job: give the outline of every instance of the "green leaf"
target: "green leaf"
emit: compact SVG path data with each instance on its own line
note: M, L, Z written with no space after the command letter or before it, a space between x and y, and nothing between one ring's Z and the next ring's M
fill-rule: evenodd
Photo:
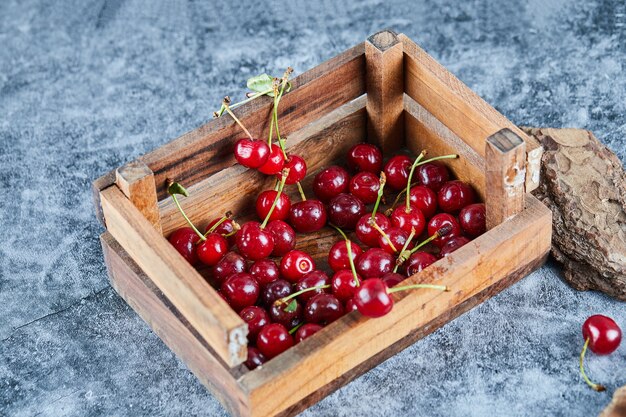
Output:
M180 183L174 182L169 185L168 190L168 194L172 195L176 194L181 195L188 197L189 196L188 192Z
M262 74L251 78L247 80L247 87L251 90L260 93L267 93L265 94L273 98L273 91L271 91L273 87L273 77L266 74ZM266 91L270 90L270 92Z
M288 313L295 312L297 308L297 302L294 298L284 310L286 312L290 312Z

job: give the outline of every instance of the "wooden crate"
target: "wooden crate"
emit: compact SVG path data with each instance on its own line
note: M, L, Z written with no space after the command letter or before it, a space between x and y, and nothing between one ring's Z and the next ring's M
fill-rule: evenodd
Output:
M293 415L311 405L354 378L520 279L544 262L551 245L551 212L528 192L538 185L541 147L468 88L404 35L384 31L294 79L292 91L284 96L280 109L281 130L289 136L288 148L306 157L309 168L308 185L317 170L341 159L353 144L366 140L380 145L386 154L397 149L428 150L431 156L457 152L461 158L448 163L456 176L473 184L487 206L488 232L406 281L448 284L451 292L417 291L394 293L394 311L380 319L368 319L353 311L252 372L242 365L246 355L246 325L196 270L185 261L164 237L185 223L166 194L166 178L174 178L188 186L191 196L181 202L193 221L202 225L229 209L243 217L250 215L256 195L274 181L236 164L232 154L233 141L242 134L229 117L219 118L96 180L93 188L98 215L108 230L100 237L112 285L213 393L233 416ZM266 98L253 101L235 111L256 137L266 137L272 99ZM312 253L322 263L331 244L338 238L326 228L318 233L299 237L298 246Z

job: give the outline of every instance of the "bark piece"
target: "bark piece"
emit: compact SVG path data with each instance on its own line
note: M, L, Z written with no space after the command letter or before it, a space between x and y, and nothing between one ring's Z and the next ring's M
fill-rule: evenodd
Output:
M613 398L611 402L598 417L626 417L626 386L624 386L614 392Z

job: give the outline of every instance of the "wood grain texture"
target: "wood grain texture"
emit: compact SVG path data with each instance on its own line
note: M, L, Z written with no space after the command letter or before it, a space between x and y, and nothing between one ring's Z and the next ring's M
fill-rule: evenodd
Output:
M397 36L404 45L404 78L405 92L431 113L471 147L480 155L484 156L486 138L507 127L526 142L526 168L528 173L525 184L526 192L532 191L539 185L540 175L540 161L543 150L537 140L527 135L486 102L406 36L401 34Z
M486 187L486 222L488 231L522 211L524 204L524 187L526 172L525 142L507 127L501 130L488 138L485 145Z
M104 217L101 206L100 195L101 191L115 184L116 176L116 170L112 170L93 181L91 186L92 200L94 207L95 214L98 221L104 226L106 226Z
M403 147L404 128L403 117L403 102L402 97L404 93L403 60L403 47L397 38L397 34L386 29L373 35L365 43L367 102L368 128L368 141L379 145L385 154L395 151Z
M116 185L154 227L157 231L161 232L161 222L157 199L155 182L153 173L148 166L139 161L132 161L116 170Z
M119 242L142 269L182 313L225 362L232 367L245 361L247 354L247 326L243 321L226 303L208 283L147 220L115 185L101 191L101 200L108 231Z
M626 385L616 390L610 403L603 411L598 417L626 417Z
M295 131L365 93L365 70L364 45L360 44L352 48L293 79L291 92L285 94L280 103L279 115L281 134L289 136ZM236 164L232 151L236 139L244 136L240 129L228 115L224 115L139 158L154 171L159 200L166 197L165 182L167 178L174 178L178 181L190 186L209 176ZM234 110L234 112L255 137L267 138L269 125L269 117L272 107L272 100L268 97L262 97Z

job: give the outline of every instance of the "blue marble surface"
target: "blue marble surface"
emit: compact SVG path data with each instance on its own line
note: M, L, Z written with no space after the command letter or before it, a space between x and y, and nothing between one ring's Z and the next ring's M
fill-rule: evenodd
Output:
M224 94L242 95L244 79L261 72L279 73L290 64L300 73L350 47L380 29L390 27L407 34L515 123L522 125L591 128L623 161L626 156L626 4L622 1L569 1L563 0L489 1L267 1L261 2L89 0L4 0L0 1L0 263L0 416L224 416L222 407L109 286L97 236L103 231L93 216L89 185L95 177L132 159L209 120ZM589 356L588 369L593 378L608 385L608 393L594 393L581 382L577 362L582 343L579 326L592 313L609 314L626 327L626 306L597 293L577 293L562 282L558 268L549 264L509 289L402 352L304 412L304 416L387 416L410 415L457 416L596 415L609 401L612 390L626 383L626 345L609 357Z

